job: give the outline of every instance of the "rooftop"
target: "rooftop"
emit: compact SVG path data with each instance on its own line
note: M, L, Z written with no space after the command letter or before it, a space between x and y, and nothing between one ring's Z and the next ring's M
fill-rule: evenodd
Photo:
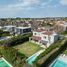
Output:
M41 29L37 29L33 31L40 32L46 31L46 29L39 28Z
M8 26L3 26L6 27L17 27L13 25L6 25Z
M30 28L32 27L16 27L19 29L25 29Z
M45 35L56 35L57 33L53 31L51 31L44 29L40 28L40 29L33 30L36 32L39 32Z
M43 34L48 35L52 35L54 33L51 31L46 31L44 32L43 33Z

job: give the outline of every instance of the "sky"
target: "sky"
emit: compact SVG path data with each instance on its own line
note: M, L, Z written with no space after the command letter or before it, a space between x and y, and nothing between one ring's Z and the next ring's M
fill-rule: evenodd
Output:
M28 17L31 18L37 18L50 17L67 17L67 0L0 0L0 18L6 18L11 17L9 18L15 17L28 18Z

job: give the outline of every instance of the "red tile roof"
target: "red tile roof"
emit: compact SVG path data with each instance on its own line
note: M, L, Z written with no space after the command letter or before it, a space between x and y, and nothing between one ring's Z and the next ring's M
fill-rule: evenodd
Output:
M44 29L37 29L33 31L39 32L46 31L45 29Z
M51 31L46 31L44 32L43 33L43 34L48 35L50 35L54 33Z
M37 36L32 36L32 39L35 40L41 40L41 37Z

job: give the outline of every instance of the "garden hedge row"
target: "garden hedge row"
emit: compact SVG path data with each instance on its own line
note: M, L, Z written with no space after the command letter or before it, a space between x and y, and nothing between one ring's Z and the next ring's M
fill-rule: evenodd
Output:
M4 43L4 46L14 46L18 44L20 44L24 42L29 41L29 37L31 37L32 33L29 33L27 34L15 36L8 40Z
M0 37L9 36L10 36L10 33L8 31L4 31L0 29Z

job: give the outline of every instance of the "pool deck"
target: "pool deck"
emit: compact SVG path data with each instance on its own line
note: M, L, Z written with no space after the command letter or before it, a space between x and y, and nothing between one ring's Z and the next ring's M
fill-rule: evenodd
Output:
M59 60L64 61L62 62L67 63L67 56L65 54L61 54L58 59Z
M65 62L63 63L67 64L67 55L63 54L60 55L60 57L59 55L57 59L60 61ZM53 63L48 67L50 67L56 62L56 58Z
M2 57L1 59L3 59L10 67L14 67L9 63Z

